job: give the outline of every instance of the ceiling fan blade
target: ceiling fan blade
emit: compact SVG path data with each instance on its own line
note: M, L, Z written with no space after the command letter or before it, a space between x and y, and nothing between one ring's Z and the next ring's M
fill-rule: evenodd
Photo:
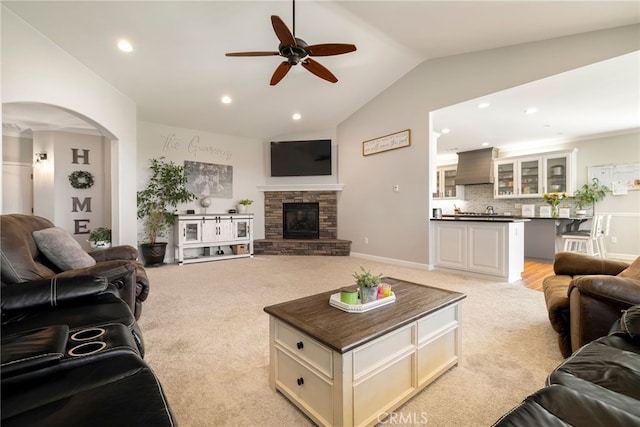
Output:
M275 15L271 15L271 20L274 31L276 35L282 44L288 46L296 46L297 44L295 38L284 22L281 19L281 18Z
M328 69L316 61L310 58L306 58L305 61L301 62L302 66L312 73L319 77L335 84L338 80Z
M233 57L262 56L275 56L279 55L279 52L272 51L266 52L268 51L258 51L254 52L244 52L226 53L225 56Z
M284 78L291 68L291 64L290 64L286 61L284 61L278 66L272 76L270 83L271 86L275 85L281 81Z
M356 46L352 44L346 44L331 43L327 44L321 44L313 45L305 47L305 48L310 55L315 56L327 56L343 54L351 52L356 51Z

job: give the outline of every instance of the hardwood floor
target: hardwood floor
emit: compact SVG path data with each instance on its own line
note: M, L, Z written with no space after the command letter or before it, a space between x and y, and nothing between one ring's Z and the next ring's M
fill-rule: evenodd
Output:
M525 260L525 264L524 271L522 275L522 282L526 287L543 292L542 283L545 277L553 275L553 263L547 263Z

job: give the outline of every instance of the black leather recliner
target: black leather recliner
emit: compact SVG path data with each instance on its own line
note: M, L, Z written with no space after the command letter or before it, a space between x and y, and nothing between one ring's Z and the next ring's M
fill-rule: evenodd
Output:
M118 425L175 426L175 422L158 379L143 360L144 348L139 328L128 305L118 297L118 291L102 276L73 276L7 285L3 283L0 304L2 311L2 331L0 376L1 380L1 426L109 426Z
M2 311L2 335L4 336L52 325L67 325L71 332L90 327L116 323L124 325L129 329L137 344L140 354L144 357L144 342L141 332L133 314L127 304L119 298L117 290L102 276L74 276L62 278L54 278L9 285L2 283L0 304Z

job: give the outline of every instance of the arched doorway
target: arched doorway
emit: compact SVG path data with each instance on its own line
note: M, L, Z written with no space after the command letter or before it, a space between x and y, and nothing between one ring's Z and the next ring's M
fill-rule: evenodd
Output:
M31 213L48 218L58 226L70 232L84 246L88 247L87 238L91 229L104 226L114 228L113 220L114 198L118 196L113 184L117 171L117 158L112 155L118 138L103 126L83 114L51 104L28 102L3 103L3 196L2 213ZM82 176L81 183L70 178Z

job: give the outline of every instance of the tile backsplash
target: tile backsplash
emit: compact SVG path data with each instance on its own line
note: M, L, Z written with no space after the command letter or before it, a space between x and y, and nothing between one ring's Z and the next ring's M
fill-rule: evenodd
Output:
M434 200L434 207L442 208L443 214L454 214L454 207L458 207L464 212L484 212L488 206L492 206L495 213L501 214L508 213L515 215L521 215L521 204L534 204L536 215L539 215L539 206L548 206L544 201L542 197L536 198L525 198L493 199L493 192L494 188L492 184L480 184L476 185L468 185L464 186L464 200ZM572 199L560 204L560 208L571 208L572 214L574 207Z

